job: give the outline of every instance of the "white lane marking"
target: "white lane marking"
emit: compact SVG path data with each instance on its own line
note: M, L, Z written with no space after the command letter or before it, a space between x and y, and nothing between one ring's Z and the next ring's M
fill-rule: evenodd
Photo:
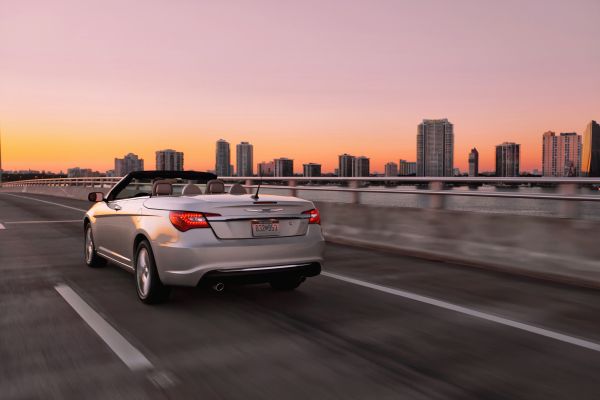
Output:
M6 229L4 225L1 223L0 224L0 230Z
M14 197L26 199L36 201L43 203L54 205L74 210L85 212L89 211L88 210L75 207L69 206L59 203L43 200L26 196L23 196L6 193L3 193L3 194Z
M8 225L9 224L34 224L55 223L74 223L78 222L79 223L83 222L83 221L79 219L77 220L49 220L29 221L5 221L4 223Z
M154 368L152 363L137 349L132 345L114 328L107 322L95 311L74 291L68 285L60 284L54 287L63 298L79 315L98 335L123 362L132 370L145 370Z
M486 313L465 307L432 298L401 290L395 289L332 273L322 271L322 275L356 285L401 297L415 301L427 304L444 309L453 311L514 328L570 344L595 351L600 352L600 344L586 340L570 336L542 328Z

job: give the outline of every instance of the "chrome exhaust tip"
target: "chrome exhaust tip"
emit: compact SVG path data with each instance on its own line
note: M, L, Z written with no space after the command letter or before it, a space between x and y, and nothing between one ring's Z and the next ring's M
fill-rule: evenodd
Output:
M214 290L218 292L222 292L223 291L225 287L224 283L220 282L219 282L212 286L213 290Z

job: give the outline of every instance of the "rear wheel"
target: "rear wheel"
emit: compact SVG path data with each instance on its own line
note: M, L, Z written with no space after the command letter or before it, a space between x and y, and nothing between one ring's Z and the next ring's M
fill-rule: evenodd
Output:
M170 292L170 287L163 285L158 274L154 257L149 243L145 240L139 243L136 252L136 268L135 272L137 293L140 300L147 304L155 304L162 303L168 300Z
M106 260L99 256L96 251L95 246L91 224L89 223L85 226L84 245L84 256L86 265L93 268L100 267L106 265Z
M300 286L300 285L305 279L304 277L292 276L293 277L278 278L270 282L271 287L275 290L282 291L290 291L295 289Z

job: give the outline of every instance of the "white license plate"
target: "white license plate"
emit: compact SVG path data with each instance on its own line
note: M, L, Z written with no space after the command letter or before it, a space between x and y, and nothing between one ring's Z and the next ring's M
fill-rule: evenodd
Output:
M252 232L253 236L278 236L280 231L279 230L279 222L252 222Z

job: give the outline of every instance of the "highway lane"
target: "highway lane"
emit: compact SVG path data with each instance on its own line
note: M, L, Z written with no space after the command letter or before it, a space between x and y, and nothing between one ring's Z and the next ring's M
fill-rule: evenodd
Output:
M250 399L254 398L433 399L463 398L529 399L596 398L599 391L600 353L499 324L323 276L308 280L296 293L275 293L266 286L232 287L222 294L192 288L176 288L169 304L151 308L137 301L132 275L113 265L98 270L86 268L82 260L82 226L73 222L40 223L80 219L89 203L43 196L24 195L44 202L0 194L0 244L0 398L185 398ZM600 343L599 292L464 267L337 245L328 245L326 255L328 272L403 290L583 339ZM152 362L153 370L132 372L62 298L53 287L59 283L66 284Z

